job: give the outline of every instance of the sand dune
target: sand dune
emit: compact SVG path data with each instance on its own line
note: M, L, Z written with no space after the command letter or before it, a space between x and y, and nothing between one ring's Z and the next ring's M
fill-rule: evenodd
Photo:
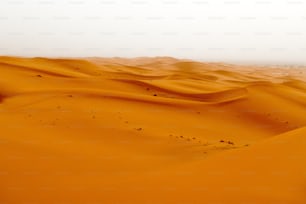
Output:
M305 172L306 144L304 137L306 133L306 80L302 68L290 68L243 66L215 63L203 63L165 57L128 59L116 58L53 59L34 58L0 57L0 124L1 128L0 141L0 203L298 203L306 203L306 176Z

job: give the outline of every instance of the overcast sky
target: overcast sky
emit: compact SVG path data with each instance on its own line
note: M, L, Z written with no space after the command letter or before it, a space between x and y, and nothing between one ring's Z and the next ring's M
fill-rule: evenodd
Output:
M98 56L104 57L169 56L209 61L246 62L257 63L287 63L306 64L306 1L302 0L209 0L0 0L0 55L39 56L61 57Z

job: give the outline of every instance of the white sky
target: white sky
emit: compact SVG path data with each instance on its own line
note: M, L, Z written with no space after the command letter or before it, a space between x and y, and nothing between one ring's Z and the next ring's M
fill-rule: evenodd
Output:
M116 56L125 57L148 56L169 56L209 61L245 62L258 63L285 63L306 64L306 1L302 0L197 0L0 0L0 55L40 56L61 57L93 56L110 57Z

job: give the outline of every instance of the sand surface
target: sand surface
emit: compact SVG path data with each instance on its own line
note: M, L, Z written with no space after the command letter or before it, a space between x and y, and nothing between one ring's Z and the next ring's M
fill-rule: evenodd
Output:
M304 68L248 66L214 63L203 63L164 57L127 59L113 58L59 59L0 57L0 204L41 203L47 204L72 203L86 203L91 204L102 203L188 203L231 204L306 204L306 72Z

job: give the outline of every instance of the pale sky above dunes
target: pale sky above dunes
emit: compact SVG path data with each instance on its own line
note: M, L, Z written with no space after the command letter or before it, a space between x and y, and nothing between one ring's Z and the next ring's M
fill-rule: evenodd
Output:
M209 61L239 62L285 64L306 64L306 1L299 0L206 0L79 0L0 0L0 55L63 57L97 56L106 57L171 56L175 57Z

